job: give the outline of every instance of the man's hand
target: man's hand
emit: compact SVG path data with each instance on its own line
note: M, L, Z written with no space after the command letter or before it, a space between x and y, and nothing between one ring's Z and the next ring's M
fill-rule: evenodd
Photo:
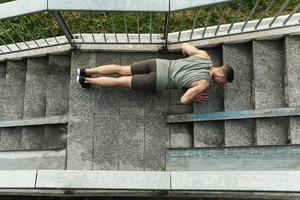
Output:
M208 100L208 96L207 92L202 92L204 93L197 94L194 99L195 102L200 103L204 103Z

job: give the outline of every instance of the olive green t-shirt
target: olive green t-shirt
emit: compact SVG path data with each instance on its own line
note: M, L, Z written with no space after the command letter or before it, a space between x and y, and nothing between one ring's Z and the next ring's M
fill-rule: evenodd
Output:
M157 91L170 88L190 88L192 84L197 81L204 80L211 81L210 71L209 70L212 65L212 60L203 58L194 55L183 59L174 60L156 59L157 69L157 81L156 85L157 87Z

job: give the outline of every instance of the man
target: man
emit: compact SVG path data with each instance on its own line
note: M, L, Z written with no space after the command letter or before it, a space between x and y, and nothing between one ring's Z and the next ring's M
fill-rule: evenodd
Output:
M229 82L232 82L234 78L234 72L232 68L227 65L217 68L212 65L211 59L207 52L198 49L192 45L185 42L182 46L182 51L184 56L190 56L186 58L176 60L154 59L144 60L127 66L111 65L105 65L93 68L77 69L78 74L76 78L83 88L87 87L90 85L96 85L104 87L108 87L129 88L135 90L142 90L155 92L170 88L186 88L187 90L181 98L180 103L185 104L189 104L193 102L205 102L208 98L205 92L212 83L211 80L218 84L224 85ZM109 75L114 74L118 74L122 76L116 78L103 76L96 78L91 77L92 74Z

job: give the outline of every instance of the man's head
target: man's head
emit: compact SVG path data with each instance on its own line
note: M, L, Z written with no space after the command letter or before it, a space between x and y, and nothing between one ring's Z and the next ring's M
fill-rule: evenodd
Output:
M212 74L212 77L215 82L219 84L224 85L229 82L232 82L234 78L234 72L233 68L228 65L225 65L218 68L214 68L214 70Z

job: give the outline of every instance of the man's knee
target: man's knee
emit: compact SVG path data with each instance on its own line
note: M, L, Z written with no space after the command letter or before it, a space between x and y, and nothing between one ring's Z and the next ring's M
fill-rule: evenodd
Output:
M132 75L131 68L131 66L129 65L127 66L121 66L120 69L120 74L125 75L129 75L127 76Z
M127 76L129 77L122 77L118 78L118 86L121 87L131 88L131 86L132 76Z

